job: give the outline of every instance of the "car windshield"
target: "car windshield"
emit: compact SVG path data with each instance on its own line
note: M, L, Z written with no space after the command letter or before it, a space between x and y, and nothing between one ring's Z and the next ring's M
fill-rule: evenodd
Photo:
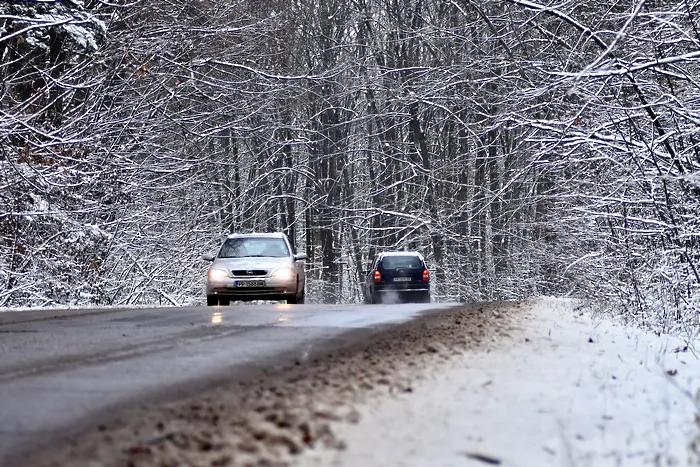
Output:
M289 251L285 241L281 238L249 237L240 237L236 238L230 238L226 240L219 253L219 258L261 257L284 257L289 256Z
M402 268L417 269L422 267L422 263L419 257L414 255L408 255L404 256L387 256L382 259L382 267L385 269L397 269Z

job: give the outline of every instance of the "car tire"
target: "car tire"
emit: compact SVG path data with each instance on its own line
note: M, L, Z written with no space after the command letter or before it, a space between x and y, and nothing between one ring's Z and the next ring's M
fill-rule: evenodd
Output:
M217 306L219 305L219 301L218 297L210 295L207 295L207 306Z
M371 304L381 304L381 299L379 295L375 293L372 293L370 297L370 300Z
M294 296L287 299L287 304L304 304L305 302L305 290L303 289L302 288L301 293L294 295Z
M422 296L422 298L421 302L424 303L431 303L431 294L428 292Z
M230 304L230 299L219 299L219 304L222 306L229 306Z

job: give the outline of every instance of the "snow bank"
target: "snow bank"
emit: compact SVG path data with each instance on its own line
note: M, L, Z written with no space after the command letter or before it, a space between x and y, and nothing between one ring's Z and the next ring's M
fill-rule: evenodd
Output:
M604 320L595 319L577 309L574 301L548 298L536 301L529 311L515 319L516 328L510 332L512 338L495 350L462 353L413 386L413 393L376 396L357 408L361 416L358 424L339 423L333 427L336 437L346 443L347 450L338 451L319 448L301 455L299 465L465 466L474 465L539 466L696 465L699 459L688 447L699 433L694 418L697 411L694 399L700 385L700 364L694 346L673 337L652 334Z
M30 307L0 307L0 313L7 312L22 312L31 311L40 312L69 311L75 311L76 313L80 311L105 311L129 309L134 309L151 308L155 305L136 304L134 305L129 304L119 305L103 305L99 306L84 304L85 305L73 304L53 304L53 305ZM160 307L170 307L169 303L162 305L157 305Z

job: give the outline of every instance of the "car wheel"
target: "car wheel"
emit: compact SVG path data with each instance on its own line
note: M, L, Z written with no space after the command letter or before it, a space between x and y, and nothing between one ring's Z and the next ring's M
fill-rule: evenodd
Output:
M218 297L210 295L208 295L207 298L207 306L217 306L219 305L219 301Z
M421 301L424 303L431 303L431 296L429 292L428 292L424 294Z
M303 304L305 301L305 293L303 289L302 290L300 294L296 294L287 299L287 304Z
M229 306L230 302L230 299L219 299L219 304L222 306Z
M372 293L370 298L370 302L373 304L381 304L381 299L379 295L375 293Z
M287 304L303 304L305 300L305 289L304 287L300 290L302 291L297 291L294 295L286 300ZM299 282L299 278L297 275L297 282L296 284L298 288Z

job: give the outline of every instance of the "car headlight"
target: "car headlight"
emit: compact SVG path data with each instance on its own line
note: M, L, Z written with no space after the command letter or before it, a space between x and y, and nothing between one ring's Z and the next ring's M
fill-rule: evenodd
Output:
M294 278L295 274L295 273L294 269L288 268L284 268L286 269L279 269L273 272L272 276L276 278L283 279L290 279Z
M227 278L229 275L227 271L219 269L210 269L208 273L209 280L219 280Z

